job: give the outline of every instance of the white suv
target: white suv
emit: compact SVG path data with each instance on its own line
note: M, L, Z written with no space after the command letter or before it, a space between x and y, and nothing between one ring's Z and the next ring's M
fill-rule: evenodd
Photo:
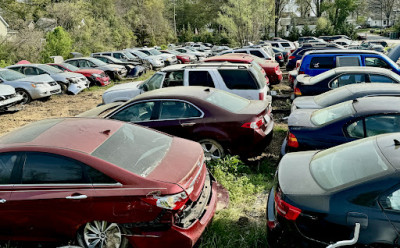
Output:
M226 62L212 63L189 65L177 65L169 66L163 69L144 82L136 82L117 85L107 90L103 95L103 103L107 104L112 102L127 101L136 96L144 92L166 87L179 86L201 86L217 88L243 97L252 100L267 100L269 93L269 87L267 86L265 77L261 71L250 64L234 64Z

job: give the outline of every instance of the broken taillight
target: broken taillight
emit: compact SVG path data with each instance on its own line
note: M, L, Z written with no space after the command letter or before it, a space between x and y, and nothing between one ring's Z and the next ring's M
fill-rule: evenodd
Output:
M282 57L281 55L280 55L278 55L278 59L280 59L281 61Z
M289 59L290 60L295 59L295 56L289 56L288 60Z
M275 73L279 74L280 69L279 66L276 66L275 69Z
M172 195L161 196L153 195L149 195L145 198L142 198L143 201L151 205L166 209L173 210L178 210L182 208L187 202L189 199L189 194L193 191L193 187L190 188L192 189L186 190L188 191Z
M298 208L291 205L287 203L281 199L281 191L277 191L275 194L275 199L274 197L275 203L275 208L278 214L289 220L293 221L297 219L301 212L302 211Z
M299 96L303 95L302 94L299 88L297 87L295 87L294 90L294 95Z
M298 148L299 146L298 140L297 139L294 134L293 134L289 132L288 135L287 144L289 147Z
M260 119L254 122L249 122L245 123L240 127L247 128L256 129L260 129L261 127L264 123L264 118L260 118Z

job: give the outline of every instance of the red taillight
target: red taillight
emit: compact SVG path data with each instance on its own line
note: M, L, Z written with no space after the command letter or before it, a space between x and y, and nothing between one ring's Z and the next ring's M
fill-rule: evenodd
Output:
M303 71L298 71L298 74L305 74L305 72Z
M240 127L247 128L256 129L260 129L261 127L264 123L264 118L260 118L260 119L254 122L249 122L245 123Z
M189 200L188 193L184 192L182 192L174 195L160 196L154 195L150 195L145 198L142 198L143 201L151 205L166 209L174 210L178 210L182 208L186 203Z
M275 69L275 73L279 73L280 69L279 66L276 66Z
M260 92L259 95L259 100L264 100L264 93Z
M265 80L266 84L266 85L270 85L270 81L267 75L265 75L266 82ZM263 93L263 95L264 95L264 94Z
M288 60L289 59L290 60L295 59L295 56L289 56Z
M299 147L299 144L297 139L294 134L293 134L289 132L287 141L287 145L290 147L297 148Z
M294 90L294 95L299 96L303 95L302 94L299 88L297 87L295 87Z
M296 69L300 67L301 65L301 60L297 60L299 61L296 61Z
M297 219L301 212L302 211L298 208L291 205L287 203L281 199L281 192L279 191L275 193L275 208L278 214L289 220L293 221Z
M292 53L296 50L294 49L290 50L291 52Z
M282 56L280 55L278 55L278 59L282 59Z

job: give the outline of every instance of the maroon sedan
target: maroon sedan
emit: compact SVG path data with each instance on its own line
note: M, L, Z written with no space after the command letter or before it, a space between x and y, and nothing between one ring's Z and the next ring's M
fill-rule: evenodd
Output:
M80 246L98 248L108 247L123 248L130 244L134 247L192 247L199 238L215 213L218 190L215 180L207 171L201 146L197 143L163 134L159 132L139 126L111 120L78 118L60 118L35 122L0 138L0 240L45 241L77 240Z
M96 116L130 122L149 127L180 137L198 141L202 146L207 158L222 158L227 151L246 159L260 154L272 140L272 131L274 123L271 116L271 101L251 101L241 97L215 88L199 87L168 87L139 95L128 102L115 108L119 103L113 103L99 107L84 113L80 116Z
M75 73L79 73L85 76L90 81L91 85L105 86L109 84L111 82L110 77L106 75L104 71L97 69L81 69L73 65L66 63L58 63L60 64L53 63L48 64L59 69L63 71L73 72Z

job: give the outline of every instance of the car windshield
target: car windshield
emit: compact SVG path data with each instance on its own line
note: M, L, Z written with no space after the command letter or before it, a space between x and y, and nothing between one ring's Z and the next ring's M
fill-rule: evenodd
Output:
M139 52L141 52L148 56L153 55L149 52L151 51L146 50L142 50Z
M91 155L99 158L138 175L146 177L156 168L167 153L172 143L172 138L164 134L145 128L129 124L125 124L116 132L94 151Z
M26 77L25 75L16 71L8 69L2 69L4 70L0 70L0 78L4 80L5 81L13 81L21 79Z
M289 43L279 43L283 46L281 47L291 47Z
M49 73L53 74L62 73L63 71L59 69L49 65L44 65L40 64L42 65L37 65L37 67Z
M79 70L79 68L75 66L68 63L62 63L62 66L66 68L71 71L75 71Z
M142 59L146 57L148 57L148 55L140 51L136 50L132 52L134 54L140 58Z
M250 104L250 101L246 99L236 95L223 91L216 91L209 96L205 99L205 100L226 110L234 113L238 113L243 109Z
M129 52L124 52L123 54L129 59L135 59L135 57Z
M358 182L356 181L375 176L389 170L388 164L376 145L375 142L376 137L371 137L331 148L317 153L312 159L310 165L311 173L318 184L323 188L328 190L348 184Z
M165 76L165 73L161 72L159 72L153 75L153 76L144 82L143 83L140 87L144 91L150 91L155 90L160 88Z
M182 54L180 52L173 50L167 50L167 53L174 54L172 55L177 55Z
M156 49L152 49L148 51L152 54L150 55L159 55L163 54Z
M345 87L340 87L333 90L331 90L319 95L314 96L314 100L319 106L324 107L330 106L334 104L342 101L342 99L346 99L352 95L352 92L350 91Z
M316 76L310 78L310 79L309 83L311 84L315 84L330 77L335 75L335 71L334 70L331 70L327 71Z
M341 103L322 109L313 112L311 116L311 122L315 125L317 126L321 126L333 121L337 120L353 115L355 112L353 105L353 101L347 101L342 103Z
M124 62L119 59L114 57L108 56L107 55L107 59L108 59L113 62L115 63L119 63Z
M108 65L108 64L98 59L94 58L89 58L88 60L95 64L97 66L104 66Z

